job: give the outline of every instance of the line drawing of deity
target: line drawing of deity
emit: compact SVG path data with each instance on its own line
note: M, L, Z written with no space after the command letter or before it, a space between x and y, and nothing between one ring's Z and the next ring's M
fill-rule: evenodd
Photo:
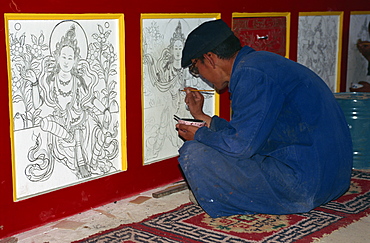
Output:
M65 20L55 25L49 37L49 45L45 44L45 37L42 31L39 37L30 34L33 46L26 43L26 33L17 38L16 33L11 33L10 44L12 51L17 46L20 51L11 53L13 69L12 82L20 87L12 90L13 103L25 103L27 108L23 111L16 110L13 121L22 120L22 126L14 126L15 133L21 133L32 129L32 135L30 139L34 144L21 153L27 157L29 164L25 166L24 175L31 182L44 182L50 180L51 176L59 173L55 169L56 165L62 165L73 174L75 179L71 183L81 180L94 178L119 171L121 165L120 156L119 102L117 98L117 55L113 45L107 39L112 32L108 22L104 24L97 24L97 32L91 34L92 40L89 44L85 30L77 21ZM30 58L30 53L36 53L35 50L39 50L37 58Z
M349 33L348 50L347 73L346 82L347 92L353 83L357 83L360 81L365 81L370 82L370 75L367 75L368 61L364 57L359 51L356 45L358 40L360 39L363 41L370 40L370 35L368 29L370 22L370 14L353 14L350 18L350 26Z
M143 25L143 59L144 73L143 78L144 112L144 164L155 162L172 157L176 156L178 148L182 145L183 141L178 137L174 128L176 123L173 118L173 114L182 117L191 117L184 104L185 92L181 91L184 87L191 87L199 89L210 89L209 85L200 79L194 77L186 70L181 67L182 50L184 46L187 34L190 32L191 28L186 20L180 19L146 20ZM213 94L205 94L205 99L208 105L205 112L209 114L213 114ZM194 27L201 23L197 23Z
M337 16L300 16L299 19L298 44L298 54L297 61L313 70L316 74L322 78L331 90L332 92L336 92L337 65L338 59L337 55L338 41L338 29Z

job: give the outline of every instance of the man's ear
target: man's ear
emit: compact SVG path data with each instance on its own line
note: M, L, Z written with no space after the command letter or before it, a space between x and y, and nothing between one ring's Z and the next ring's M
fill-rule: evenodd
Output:
M213 52L209 52L205 54L203 54L203 56L206 60L207 59L212 67L215 68L216 64L216 60L217 62L216 58L215 60L216 56Z

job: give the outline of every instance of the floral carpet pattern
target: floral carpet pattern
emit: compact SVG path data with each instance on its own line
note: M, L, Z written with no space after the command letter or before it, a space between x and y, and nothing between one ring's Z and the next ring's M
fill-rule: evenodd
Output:
M140 222L122 225L118 227L89 237L80 241L75 241L80 243L103 242L197 242L256 242L260 243L265 242L311 242L342 227L344 227L356 221L370 213L370 172L354 170L352 174L351 185L348 191L342 196L336 200L330 202L307 213L286 215L268 215L264 214L248 215L239 215L217 218L211 218L198 206L191 203L185 204L176 209L152 216Z

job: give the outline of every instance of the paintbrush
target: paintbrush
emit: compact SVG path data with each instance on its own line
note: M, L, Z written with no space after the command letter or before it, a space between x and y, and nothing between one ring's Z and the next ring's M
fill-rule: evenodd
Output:
M177 121L182 119L176 115L174 115L174 119Z
M189 91L195 92L193 91L204 92L213 92L216 90L198 90L194 89ZM184 91L184 92L187 90L181 90L179 91Z

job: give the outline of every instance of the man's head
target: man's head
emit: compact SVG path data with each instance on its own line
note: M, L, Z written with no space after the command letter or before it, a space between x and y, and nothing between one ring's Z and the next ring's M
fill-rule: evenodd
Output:
M191 60L201 57L206 53L212 51L227 39L233 37L237 39L234 34L225 22L220 19L212 21L209 21L202 24L195 29L189 34L185 43L185 46L182 52L182 59L181 64L183 68L185 68L191 65Z
M221 90L227 86L230 78L232 67L233 59L241 48L240 40L233 33L226 23L221 20L216 20L214 21L205 22L191 32L187 38L182 54L182 60L181 64L184 68L188 67L191 74L197 77L200 76L204 79L213 84L216 89Z

